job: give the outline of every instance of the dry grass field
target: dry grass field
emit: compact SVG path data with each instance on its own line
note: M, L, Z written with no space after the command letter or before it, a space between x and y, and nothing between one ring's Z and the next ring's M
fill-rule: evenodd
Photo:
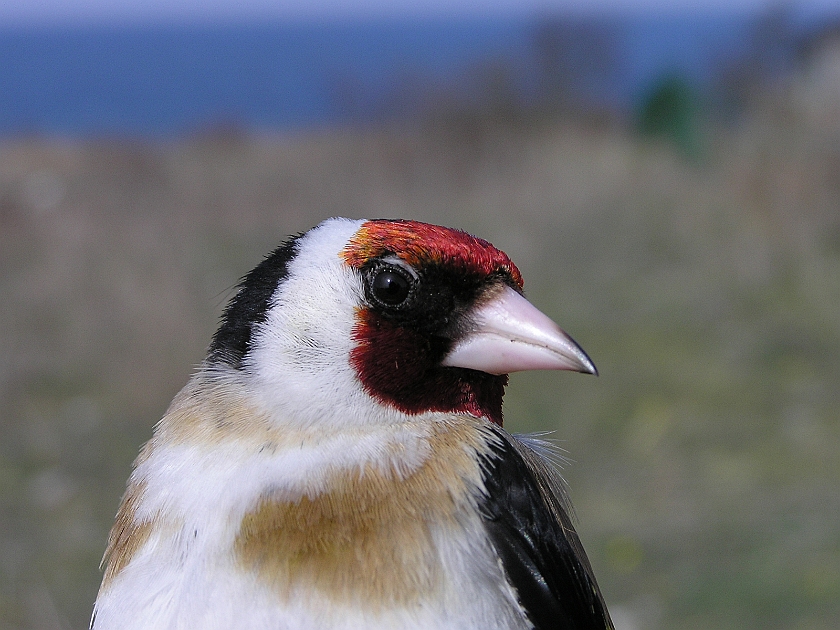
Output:
M708 135L705 160L690 165L665 147L646 143L619 129L572 123L545 124L531 129L488 126L319 132L287 137L258 137L222 132L169 143L40 139L5 140L0 150L0 628L54 630L85 628L100 577L98 566L132 459L166 406L199 362L233 284L288 234L306 229L328 216L408 217L467 229L506 250L522 269L528 295L586 347L602 373L599 379L563 373L513 375L506 401L506 425L514 431L552 430L573 463L565 469L583 537L619 630L830 630L840 625L840 135L768 112Z

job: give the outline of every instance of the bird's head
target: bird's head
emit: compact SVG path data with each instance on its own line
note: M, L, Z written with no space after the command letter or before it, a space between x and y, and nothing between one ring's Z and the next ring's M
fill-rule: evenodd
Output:
M282 245L246 276L224 314L211 345L207 365L245 380L251 391L284 416L299 422L399 422L401 418L431 412L461 412L502 423L502 399L509 372L534 369L560 369L596 374L595 366L573 340L522 296L522 276L508 256L485 241L457 230L411 221L331 219Z

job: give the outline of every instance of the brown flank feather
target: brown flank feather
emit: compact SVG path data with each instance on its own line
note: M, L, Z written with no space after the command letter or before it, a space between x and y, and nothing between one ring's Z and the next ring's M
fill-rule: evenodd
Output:
M106 565L101 588L104 590L126 565L127 566L136 553L148 539L152 530L152 525L150 521L138 522L136 518L136 509L143 495L144 483L129 485L118 510L114 524L110 532L107 547L101 565Z

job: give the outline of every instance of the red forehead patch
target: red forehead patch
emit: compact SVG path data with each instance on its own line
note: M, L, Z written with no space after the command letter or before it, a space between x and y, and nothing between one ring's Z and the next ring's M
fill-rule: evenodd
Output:
M469 273L485 275L500 271L507 272L519 287L524 286L521 274L509 257L486 241L459 230L413 221L376 219L365 222L343 250L342 254L346 262L354 268L361 268L368 260L390 253L395 255L407 263L418 268L426 264L438 264L457 267Z

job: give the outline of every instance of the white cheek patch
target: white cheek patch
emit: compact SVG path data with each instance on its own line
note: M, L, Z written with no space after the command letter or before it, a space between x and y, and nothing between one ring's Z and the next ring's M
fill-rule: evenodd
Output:
M352 336L358 310L365 300L361 276L342 259L341 252L364 221L329 220L300 239L297 256L289 263L289 273L273 297L264 322L257 327L252 338L251 349L244 361L244 368L252 383L253 394L283 423L298 427L324 426L345 427L353 424L392 423L399 421L398 413L384 408L365 393L349 360L354 344Z

